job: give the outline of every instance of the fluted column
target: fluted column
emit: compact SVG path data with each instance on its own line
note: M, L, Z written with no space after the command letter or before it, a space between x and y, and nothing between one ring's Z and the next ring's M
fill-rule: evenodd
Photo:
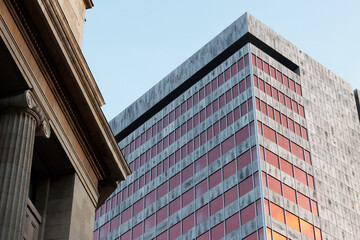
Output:
M0 100L0 239L5 240L16 240L22 238L24 219L29 188L30 177L35 135L41 135L48 138L50 135L50 130L49 126L45 120L43 112L38 108L30 91L28 90L19 95L6 98Z

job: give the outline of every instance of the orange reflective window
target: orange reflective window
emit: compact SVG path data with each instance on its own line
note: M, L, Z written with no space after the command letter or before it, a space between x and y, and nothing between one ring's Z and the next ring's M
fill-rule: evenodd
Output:
M284 197L294 202L294 203L298 203L296 201L296 195L295 190L288 186L284 184L283 185L283 192Z
M272 217L284 223L285 223L284 215L284 211L283 208L280 207L270 202L270 206L271 216Z
M315 228L315 232L316 240L321 240L322 239L321 234L320 228L319 230L316 226Z
M318 216L318 212L317 203L315 201L311 200L312 211L314 215Z
M310 203L310 199L304 195L298 192L297 194L298 200L298 202L299 206L309 211L310 212L311 212Z
M313 225L301 219L300 220L301 230L302 234L303 234L311 238L311 239L315 239L314 232L314 230Z
M273 191L277 192L278 194L282 195L281 184L282 183L278 180L269 175L268 176L268 182L269 188Z
M274 231L273 232L273 239L276 240L286 240L286 237Z
M271 229L269 228L267 228L267 240L272 240Z
M300 231L299 224L299 218L295 215L287 211L286 212L286 224L290 227L298 231Z

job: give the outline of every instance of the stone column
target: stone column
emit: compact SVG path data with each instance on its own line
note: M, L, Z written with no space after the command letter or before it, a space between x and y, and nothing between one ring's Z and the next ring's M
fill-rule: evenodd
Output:
M0 239L5 240L17 240L22 239L23 225L28 195L30 178L35 136L38 135L48 138L50 137L50 128L45 118L43 113L36 104L31 92L28 90L19 95L6 98L0 100Z

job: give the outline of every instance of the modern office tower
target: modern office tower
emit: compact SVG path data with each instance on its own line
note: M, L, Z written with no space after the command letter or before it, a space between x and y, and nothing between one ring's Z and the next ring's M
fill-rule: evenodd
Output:
M246 13L111 121L110 125L133 173L117 189L108 200L96 213L94 239L211 239L277 239L359 239L360 233L359 159L360 127L354 93L351 86L250 15Z

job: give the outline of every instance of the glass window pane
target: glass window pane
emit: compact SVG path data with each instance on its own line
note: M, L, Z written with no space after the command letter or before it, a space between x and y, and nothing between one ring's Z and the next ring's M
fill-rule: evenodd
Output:
M181 205L180 204L180 197L177 198L171 202L170 201L169 207L170 214L169 212L169 214L170 216L179 210Z
M285 223L284 214L284 210L280 207L270 202L270 206L271 216L276 219L284 223Z
M167 240L168 239L167 235L168 231L166 231L164 232L158 236L157 236L156 240ZM127 239L127 240L131 238L130 237L128 238Z
M278 156L272 152L266 149L265 148L265 152L266 162L267 162L276 167L279 168L279 163Z
M241 197L253 189L253 180L251 175L250 177L249 177L241 182L240 181L239 187L240 197Z
M275 143L276 143L276 134L274 130L267 126L263 124L263 128L264 136L268 139Z
M314 234L314 230L313 225L301 219L300 220L301 230L302 234L303 234L313 239L315 238Z
M267 107L268 116L272 119L274 119L274 110L269 104Z
M318 216L318 212L317 203L315 201L311 200L312 211L314 215Z
M231 67L231 76L234 76L237 72L237 66L235 62Z
M232 134L232 136L225 140L221 143L222 149L222 154L224 154L233 149L234 147L234 137Z
M110 232L117 228L118 226L119 228L120 222L120 215L117 215L115 218L111 219L110 226Z
M281 158L280 157L280 162L281 170L289 175L293 177L294 176L293 173L293 169L292 164Z
M188 231L189 230L194 227L194 214L191 214L182 221L182 227L183 225L182 229L183 227L182 232L184 233Z
M202 195L206 192L207 192L207 179L204 180L200 183L197 185L196 186L196 198L200 197Z
M295 203L297 203L296 199L296 195L295 190L288 186L284 184L283 185L284 197Z
M274 239L279 240L286 240L286 237L274 231L273 232L273 239L276 240Z
M244 60L242 57L238 62L238 71L242 71L240 70L244 69Z
M304 160L303 149L303 148L296 144L297 143L291 142L291 149L293 154L299 158L303 160Z
M264 62L264 72L269 75L269 64L264 61L263 64Z
M235 133L236 143L238 145L244 141L249 137L249 130L248 126L246 126L244 127Z
M304 119L305 117L304 107L300 105L298 105L300 117L301 115Z
M208 155L209 163L210 164L214 161L220 157L220 145L217 146L213 148L213 149L209 151Z
M209 240L210 239L210 235L209 232L210 231L206 232L197 238L195 239L198 240Z
M131 218L131 209L132 209L130 206L129 208L123 211L121 215L121 223L124 223Z
M172 190L180 184L180 173L177 174L171 178L170 179L170 183L169 181L170 187L170 191Z
M278 145L280 146L288 151L290 151L290 143L289 139L288 139L280 134L277 134L278 140Z
M321 234L321 232L319 228L315 227L315 232L316 240L321 240L322 239Z
M216 198L210 202L210 214L213 215L217 212L223 208L223 195L220 195L220 196Z
M207 204L201 208L200 209L196 211L196 224L198 224L205 220L209 217L209 213L208 206Z
M268 176L268 183L269 187L272 191L276 192L280 195L282 195L281 184L282 183L278 180L269 175Z
M181 227L180 222L171 227L169 231L170 239L174 239L178 237L179 235L180 237L181 231Z
M155 202L155 190L152 191L152 192L147 195L146 194L145 201L145 207L147 207L151 205L151 204Z
M286 212L286 224L290 227L298 231L300 231L299 224L299 218L295 215L287 211Z
M301 97L302 95L301 86L297 83L296 84L296 93L298 93Z
M218 86L221 86L224 82L224 75L222 72L218 77Z
M266 90L267 95L272 96L271 86L267 83L265 84Z
M251 163L251 153L249 149L248 151L247 151L238 157L237 160L238 170L240 170L244 167Z
M142 232L143 228L143 222L141 222L141 223L137 225L134 227L133 228L133 232L132 236L134 240L135 239L142 235L143 231Z
M190 164L190 165L186 167L186 168L182 170L182 182L186 181L188 179L193 176L193 164Z
M143 198L141 199L137 202L134 204L133 209L133 216L134 216L139 213L139 212L143 210L143 204L144 200L143 202L144 199Z
M228 234L237 229L240 227L240 221L239 214L237 211L237 213L225 220L226 230L226 234Z
M309 211L310 212L311 212L310 201L310 199L306 196L302 194L299 192L297 192L298 202L299 206Z
M256 215L255 210L255 205L253 202L252 204L241 210L241 224L243 225L254 218L255 218Z
M206 155L203 155L203 156L199 158L199 159L195 161L195 173L199 172L201 170L205 167L207 166Z
M145 227L144 225L145 230L143 231L147 232L148 231L155 226L155 214L151 215L153 216L148 217L145 221Z
M192 202L194 199L194 188L191 188L191 189L186 192L187 193L182 194L182 202L184 208L187 204L188 204Z
M156 220L157 224L158 224L166 219L167 219L168 215L168 205L166 205L166 206L157 211L156 214L157 222Z
M122 235L121 236L121 240L127 240L131 239L131 230L129 230L129 231Z
M221 174L221 170L218 170L209 177L209 189L211 189L217 185L222 182Z
M211 229L211 239L213 240L217 240L222 238L223 236L224 238L224 222L221 222L221 223Z
M223 174L224 180L236 173L236 162L237 161L233 160L232 161L223 167Z
M306 186L307 184L307 182L306 173L300 169L296 167L294 167L295 173L295 178L299 181L305 184Z
M225 206L227 206L233 202L238 198L237 187L238 186L235 186L233 187L227 191L226 191L224 195L225 201Z

